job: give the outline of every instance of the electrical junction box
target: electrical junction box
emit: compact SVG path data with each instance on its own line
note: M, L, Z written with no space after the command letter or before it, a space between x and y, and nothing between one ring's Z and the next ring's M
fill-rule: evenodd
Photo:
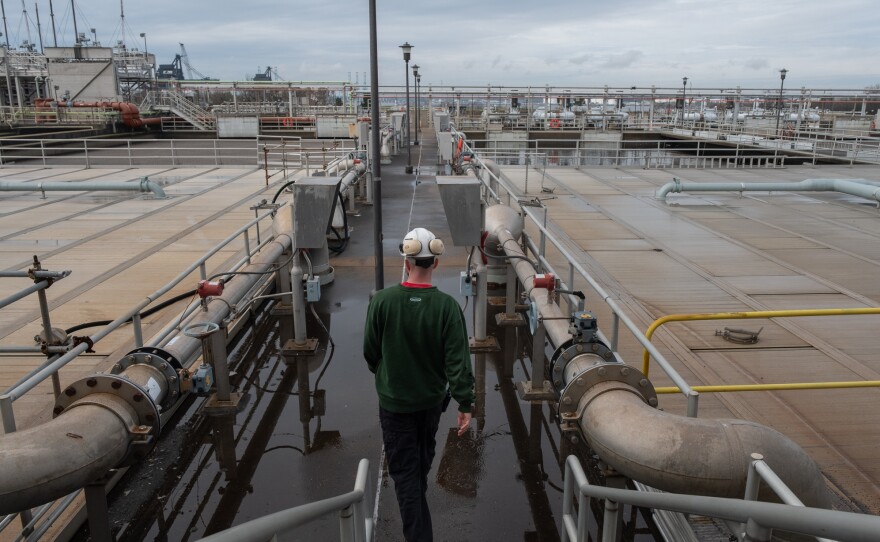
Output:
M434 117L434 124L437 132L448 132L450 129L450 125L449 114L445 112L435 112Z
M460 271L460 292L462 296L473 296L474 294L475 277L472 276L469 272L465 271Z
M213 368L209 365L203 364L198 367L192 375L192 386L193 392L199 395L208 395L214 382Z
M438 151L442 161L448 162L453 160L453 136L451 132L437 132Z
M306 294L306 302L316 302L320 300L321 293L320 282L319 277L313 277L305 280Z

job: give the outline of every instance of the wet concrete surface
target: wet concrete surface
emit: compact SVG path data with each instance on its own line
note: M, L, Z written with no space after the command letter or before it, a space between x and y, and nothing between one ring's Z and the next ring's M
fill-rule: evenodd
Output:
M295 361L289 366L280 352L288 324L264 312L230 353L234 386L245 396L243 408L235 415L208 417L200 410L203 399L197 398L178 413L175 425L166 429L162 440L147 460L131 470L111 494L111 524L119 540L191 540L274 512L351 491L359 459L369 458L372 472L367 492L379 497L375 540L403 540L392 482L379 464L381 441L376 394L371 376L361 355L363 324L370 291L374 286L372 208L361 205L359 216L349 217L353 231L348 250L330 260L336 269L336 281L322 289L322 298L315 307L334 344L310 315L308 335L320 339L321 349L307 360L309 387L324 390L325 413L317 417L302 411L316 409L314 396L304 405ZM443 541L498 540L558 541L562 505L559 434L550 405L520 402L514 383L527 378L525 352L532 351L524 331L508 328L493 330L503 348L498 354L474 354L478 401L471 433L460 439L455 434L455 404L443 416L437 436L437 450L428 497L434 520L435 539ZM384 226L385 285L400 281L402 263L396 249L400 238L410 227L423 226L445 239L451 239L433 179L404 174L405 152L382 170ZM465 268L466 250L449 244L434 281L443 290L458 296L458 273ZM278 538L282 540L338 540L338 520L327 516ZM653 540L640 518L626 529L626 539ZM76 540L89 540L85 527ZM464 310L471 325L471 305ZM419 163L415 148L412 161Z

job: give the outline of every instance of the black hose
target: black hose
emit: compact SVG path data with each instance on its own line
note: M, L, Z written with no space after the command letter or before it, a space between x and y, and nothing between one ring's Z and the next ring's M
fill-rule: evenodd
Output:
M272 199L273 204L277 202L277 199L280 195L285 189L293 184L297 181L289 181L279 188L279 189L275 194Z
M191 290L178 295L177 295L141 313L141 317L146 317L151 315L160 310L189 297L195 294L197 290ZM72 333L83 329L105 325L107 325L113 322L113 320L102 320L100 321L95 321L79 324L65 330L68 335ZM127 322L131 322L130 318Z

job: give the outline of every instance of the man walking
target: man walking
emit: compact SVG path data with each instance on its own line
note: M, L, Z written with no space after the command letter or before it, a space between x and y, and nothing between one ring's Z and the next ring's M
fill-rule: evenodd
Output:
M452 397L458 404L458 436L467 432L471 418L471 406L474 400L473 381L467 331L463 314L456 300L432 285L432 274L444 249L442 241L425 228L416 228L405 236L400 246L408 276L404 283L377 292L369 304L365 326L363 352L369 368L374 373L380 408L380 420L390 475L394 481L406 542L431 542L433 538L431 518L426 498L427 478L435 453L435 438L441 414Z

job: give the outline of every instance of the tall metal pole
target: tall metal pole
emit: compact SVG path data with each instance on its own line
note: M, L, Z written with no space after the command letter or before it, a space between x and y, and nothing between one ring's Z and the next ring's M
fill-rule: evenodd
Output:
M5 5L3 1L4 0L0 0L0 11L2 11L2 15L4 31L5 44L8 54L9 44L9 35L7 25L7 21L5 13ZM8 62L8 58L6 61Z
M44 51L43 39L41 26L38 5L35 1L35 12L37 27L41 53L45 52Z
M79 35L77 26L76 15L74 0L71 0L71 9L72 17L74 28L75 40L74 44L79 46Z
M50 13L50 17L52 26L53 38L53 46L57 48L58 44L57 43L57 36L55 22L55 16L54 11L53 4L52 0L49 0Z
M688 78L683 76L683 91L682 114L682 127L684 127L685 116L686 110L686 91Z
M374 290L378 292L384 288L384 269L382 219L381 178L380 165L380 140L378 78L377 30L376 13L376 0L369 0L370 50L371 86L371 160L374 207L374 236L375 282Z
M400 46L403 50L405 65L406 97L406 123L405 127L407 152L407 164L405 170L406 174L411 174L413 171L411 156L410 125L411 125L410 114L409 83L409 67L410 53L412 46L405 41L405 44Z
M779 136L779 128L780 120L782 112L783 104L783 94L784 82L788 70L784 68L780 70L780 74L781 82L779 94L779 100L777 108L776 131L776 135Z
M415 96L415 138L414 145L419 146L419 100L418 85L419 75L418 71L419 67L417 64L414 64L412 70L414 82Z

